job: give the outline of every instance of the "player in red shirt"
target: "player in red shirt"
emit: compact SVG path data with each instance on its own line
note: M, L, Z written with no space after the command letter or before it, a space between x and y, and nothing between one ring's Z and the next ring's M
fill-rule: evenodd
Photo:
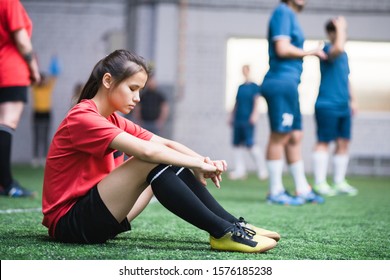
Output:
M18 125L24 106L27 101L28 86L33 82L39 82L40 78L38 66L37 62L33 54L33 50L30 38L32 33L32 23L22 4L17 0L2 0L0 3L0 195L15 197L29 197L34 195L34 193L20 186L18 182L13 178L11 171L11 153L12 137Z
M157 136L119 115L115 111L127 114L140 102L140 92L145 86L148 76L147 68L142 58L126 50L117 50L97 63L82 91L77 104L68 113L55 134L49 150L45 171L43 191L43 224L48 227L50 236L59 241L82 243L102 243L122 232L130 230L130 223L146 206L154 194L164 207L181 218L210 234L210 244L213 249L246 252L263 252L273 248L280 237L277 233L256 227L234 217L219 205L205 187L207 178L211 179L216 186L220 187L221 173L227 169L226 162L222 160L213 161L198 154L180 143ZM131 157L123 163L123 153Z

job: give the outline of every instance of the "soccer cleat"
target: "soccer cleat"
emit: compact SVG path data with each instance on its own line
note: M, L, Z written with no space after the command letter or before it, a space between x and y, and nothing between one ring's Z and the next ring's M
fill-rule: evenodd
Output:
M213 250L227 251L249 253L261 253L270 250L276 246L277 242L273 239L263 236L256 235L256 232L247 228L242 227L239 223L234 223L229 229L226 234L219 238L215 238L210 235L210 245Z
M274 241L279 241L281 237L280 237L279 233L254 226L254 225L247 223L243 217L239 217L239 222L241 226L249 229L255 231L256 235L264 236L276 240Z
M321 204L325 202L325 200L324 198L313 191L310 191L304 194L298 194L297 197L302 198L306 203Z
M358 191L357 189L352 186L345 180L343 182L336 184L333 185L333 188L337 194L345 194L350 196L354 196L357 195Z
M0 196L1 195L7 196L15 198L30 197L35 197L36 195L36 193L28 190L24 188L16 181L12 181L11 185L6 189L4 189L0 192Z
M267 197L267 202L270 204L289 205L294 206L299 206L304 204L305 202L305 200L299 197L292 196L286 191L285 191L275 195L271 195L270 193Z
M325 182L318 184L314 185L313 189L319 194L321 195L330 196L335 196L337 193L326 181Z

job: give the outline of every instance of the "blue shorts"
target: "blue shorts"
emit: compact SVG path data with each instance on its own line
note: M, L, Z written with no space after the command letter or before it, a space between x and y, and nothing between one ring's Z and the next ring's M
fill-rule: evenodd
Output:
M318 142L323 142L327 143L335 140L339 138L350 140L351 138L351 131L352 121L351 112L349 108L341 110L337 110L333 108L325 108L315 107L315 116L317 127L317 138Z
M233 145L235 146L244 145L248 147L252 147L254 144L254 126L249 123L235 123L233 127Z
M268 113L271 131L281 133L288 133L294 130L302 130L302 123L300 109L298 89L298 84L294 81L275 79L265 79L262 85L262 93L268 105Z

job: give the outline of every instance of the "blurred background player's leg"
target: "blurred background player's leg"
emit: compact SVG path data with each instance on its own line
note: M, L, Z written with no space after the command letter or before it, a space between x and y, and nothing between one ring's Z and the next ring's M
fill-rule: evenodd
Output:
M232 180L236 180L245 179L247 175L244 157L244 153L246 152L246 148L242 146L234 146L233 149L234 163L235 169L229 174L229 178Z
M319 144L318 144L315 149L312 156L313 162L313 168L314 184L313 189L317 192L322 195L332 196L336 194L333 189L329 185L327 181L327 174L329 158L329 154L327 150L327 143L325 149L318 148Z
M352 186L347 182L346 177L347 170L349 162L348 147L349 143L349 139L343 139L339 138L336 142L336 152L333 158L333 179L334 183L333 187L336 192L340 194L355 195L358 193L357 189Z
M263 154L261 147L257 145L253 145L253 146L249 148L250 155L251 155L255 163L256 167L256 173L258 177L260 180L264 180L268 178L268 172L266 168L264 156L264 152Z

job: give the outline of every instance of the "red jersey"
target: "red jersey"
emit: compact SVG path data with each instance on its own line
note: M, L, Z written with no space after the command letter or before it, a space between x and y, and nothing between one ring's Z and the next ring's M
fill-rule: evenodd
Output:
M13 40L12 33L23 28L27 31L29 37L31 37L32 31L32 23L27 13L19 0L1 0L0 3L0 87L21 86L27 86L31 84L28 65L20 54Z
M150 140L153 134L121 116L115 113L106 118L100 115L95 104L92 100L84 100L71 109L57 130L53 138L48 154L45 169L43 188L42 209L44 216L42 224L49 228L49 234L53 236L57 222L76 202L105 177L115 168L120 164L114 157L115 150L108 147L116 136L122 132L126 132L144 140Z

